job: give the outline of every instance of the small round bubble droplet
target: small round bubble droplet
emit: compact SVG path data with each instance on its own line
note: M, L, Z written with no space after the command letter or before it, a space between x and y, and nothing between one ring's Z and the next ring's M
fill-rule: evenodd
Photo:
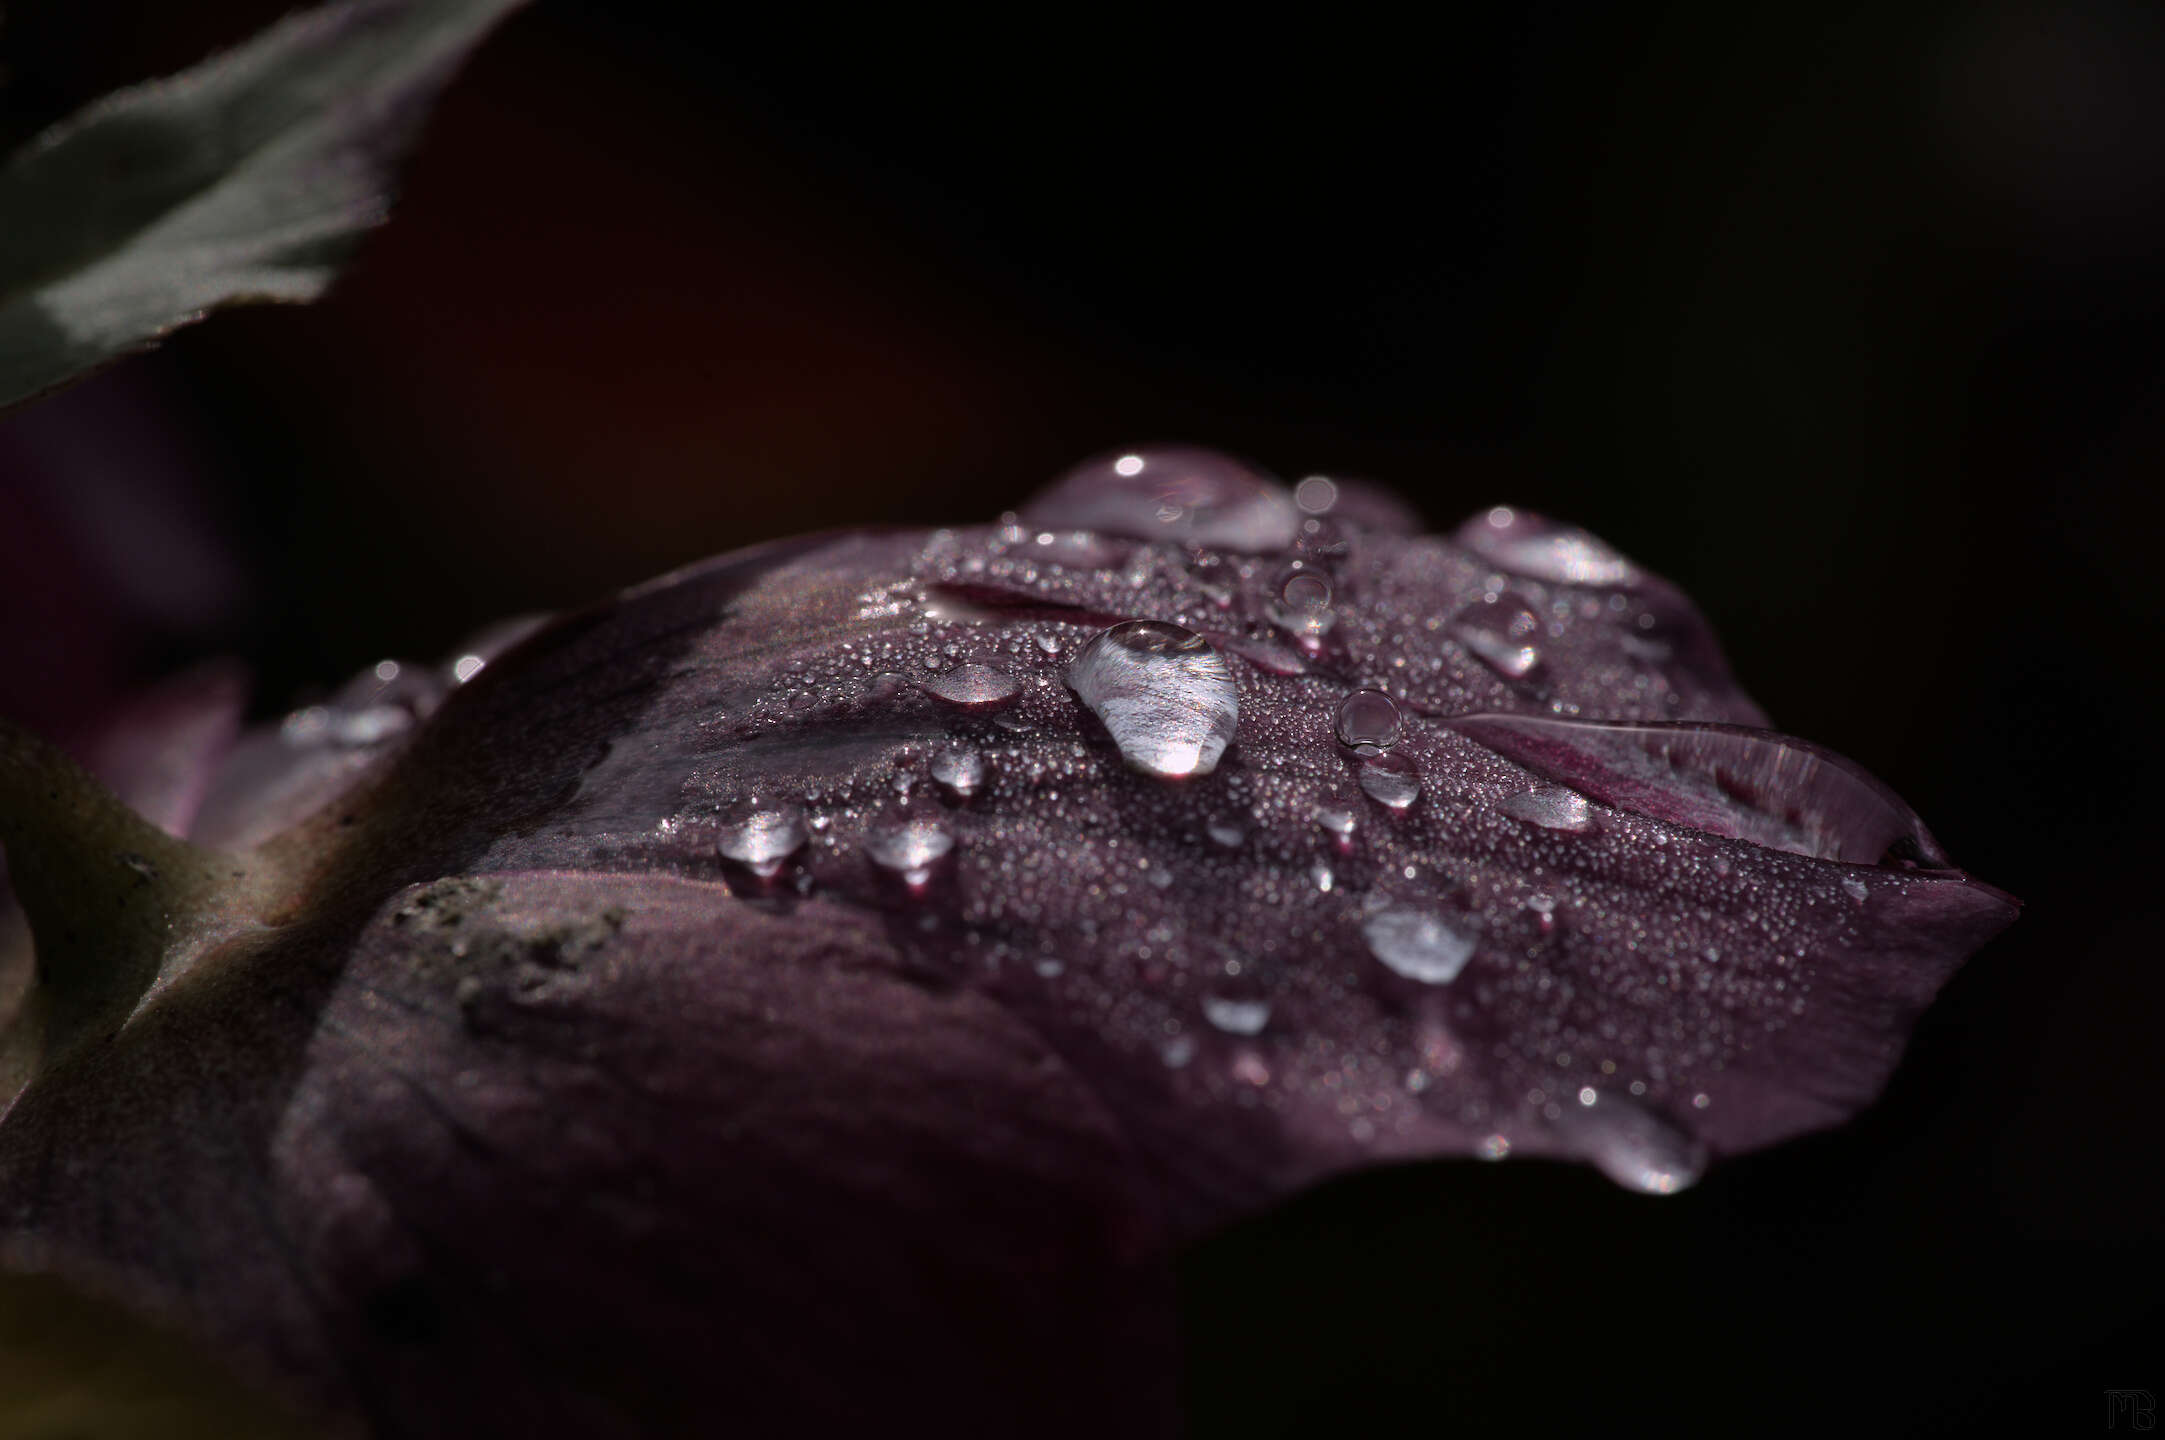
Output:
M1321 575L1306 570L1295 572L1282 583L1278 599L1271 609L1272 622L1310 653L1315 653L1336 619L1332 604L1333 592L1329 581Z
M1178 625L1155 621L1132 621L1116 625L1092 638L1080 651L1065 673L1066 684L1103 724L1129 766L1158 778L1179 779L1211 773L1235 734L1239 710L1237 691L1227 662L1202 637Z
M1338 500L1338 486L1334 481L1323 475L1311 475L1300 481L1295 489L1295 501L1300 510L1309 515L1319 515L1329 512Z
M1399 741L1402 728L1402 719L1397 704L1380 690L1364 689L1349 694L1339 705L1335 718L1335 731L1341 742L1357 749L1368 745L1379 751L1389 749Z

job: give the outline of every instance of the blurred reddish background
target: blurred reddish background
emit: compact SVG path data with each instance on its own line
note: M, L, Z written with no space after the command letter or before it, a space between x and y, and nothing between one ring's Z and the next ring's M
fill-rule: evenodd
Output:
M2165 1007L2150 893L2159 748L2145 735L2160 607L2142 501L2165 465L2165 12L2140 3L1512 6L1453 11L1448 46L1345 13L1187 34L1083 12L989 24L544 0L489 45L441 106L394 220L320 307L235 313L0 424L0 707L63 735L142 681L212 652L246 657L267 715L383 654L436 655L496 615L576 604L696 556L812 527L986 519L1088 452L1159 437L1220 445L1292 476L1323 468L1397 484L1439 525L1501 498L1577 520L1686 586L1713 618L1743 679L1783 726L1859 757L1915 803L1958 857L2032 906L1935 1008L1889 1101L1852 1131L1731 1168L1652 1220L1534 1166L1505 1180L1524 1243L1499 1259L1451 1253L1449 1168L1338 1186L1190 1262L1198 1432L1287 1435L1392 1415L1501 1419L1559 1367L1626 1393L1634 1414L1761 1415L1786 1375L1809 1374L1825 1412L1956 1434L1992 1410L2093 1425L2098 1385L2161 1385L2155 1292L2165 1192L2150 1175L2165 1062L2145 1022ZM0 122L12 143L115 85L180 68L281 12L258 1L47 0L10 8Z

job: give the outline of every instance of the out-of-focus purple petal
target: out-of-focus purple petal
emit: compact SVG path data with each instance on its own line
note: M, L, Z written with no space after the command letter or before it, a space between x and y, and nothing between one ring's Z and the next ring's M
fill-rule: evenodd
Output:
M236 664L215 662L194 668L139 695L102 723L82 748L87 766L133 809L172 835L187 835L235 741L247 697L248 681L244 670Z

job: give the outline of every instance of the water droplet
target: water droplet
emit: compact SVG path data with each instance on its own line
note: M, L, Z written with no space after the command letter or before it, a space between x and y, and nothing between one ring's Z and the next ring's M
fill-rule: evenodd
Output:
M1456 533L1456 541L1502 571L1552 583L1582 585L1628 585L1638 580L1637 568L1612 548L1581 529L1552 521L1531 512L1499 505L1465 522Z
M1492 1133L1481 1141L1475 1149L1476 1157L1490 1162L1501 1161L1509 1156L1512 1146L1510 1140L1501 1133Z
M1061 642L1059 637L1049 632L1040 631L1033 638L1038 649L1046 655L1057 655L1061 649Z
M1021 683L1004 672L983 664L967 663L920 683L919 689L955 707L972 710L990 710L1011 703L1021 692Z
M1252 1036L1261 1032L1269 1022L1272 1006L1267 1000L1228 997L1207 993L1200 1002L1205 1018L1216 1028L1229 1034Z
M1315 812L1316 823L1330 838L1335 848L1341 853L1348 853L1352 850L1358 827L1357 817L1352 811L1334 806L1325 806Z
M1535 645L1543 625L1530 603L1508 590L1491 600L1483 598L1465 607L1453 620L1450 633L1488 667L1511 680L1528 680L1542 666L1542 657Z
M1841 757L1803 740L1743 727L1699 723L1643 724L1492 714L1459 716L1444 722L1523 767L1607 805L1689 828L1807 856L1865 864L1949 865L1920 819L1882 784Z
M484 668L487 662L481 655L469 653L456 658L451 666L454 682L461 684L468 682Z
M1858 906L1865 904L1869 896L1869 889L1862 880L1852 876L1843 878L1840 882L1840 887Z
M1550 786L1538 786L1527 791L1512 795L1501 802L1498 808L1509 816L1549 829L1581 833L1594 829L1594 821L1586 798L1568 789Z
M1297 653L1274 643L1241 636L1230 636L1222 642L1227 650L1249 661L1267 673L1283 676L1307 674L1309 667Z
M1113 545L1086 530L1038 532L1027 552L1030 556L1069 568L1088 569L1106 569L1117 565L1126 553L1124 547Z
M1200 636L1177 625L1155 621L1129 621L1103 631L1088 642L1066 669L1065 682L1103 724L1131 768L1162 778L1183 778L1210 773L1237 731L1238 695L1227 662Z
M1576 1150L1617 1184L1646 1193L1673 1194L1692 1185L1704 1171L1707 1157L1704 1146L1644 1103L1614 1092L1596 1092L1594 1102L1569 1108L1558 1117L1557 1128Z
M1395 905L1372 914L1362 924L1363 935L1376 958L1395 973L1425 984L1445 984L1455 979L1475 951L1475 939L1462 928L1464 922L1423 908Z
M1335 623L1336 615L1331 607L1332 589L1327 579L1313 572L1299 571L1287 578L1281 587L1279 599L1272 605L1270 613L1273 622L1312 655L1319 649L1322 638Z
M897 876L913 891L922 889L929 883L934 869L953 849L954 837L937 818L929 816L890 817L874 826L866 836L865 851L874 864Z
M1222 817L1209 822L1205 830L1212 842L1225 849L1235 849L1243 843L1247 834L1246 824L1237 817Z
M1396 703L1382 691L1366 689L1353 692L1342 701L1336 713L1335 728L1339 739L1349 747L1373 746L1378 750L1387 750L1397 743L1401 732L1401 716Z
M929 771L934 783L951 799L968 800L984 785L988 765L980 751L965 745L950 745L937 752L930 762Z
M1157 447L1100 456L1073 469L1036 497L1022 511L1024 518L1046 528L1069 527L1147 541L1166 540L1249 553L1265 553L1286 548L1298 535L1300 513L1285 487L1263 472L1214 451L1192 447Z
M1421 780L1417 766L1404 756L1385 754L1368 759L1359 768L1358 781L1362 790L1371 798L1392 809L1406 809L1417 800L1421 792Z
M771 880L780 872L786 862L806 844L807 834L802 810L795 806L755 806L722 826L716 845L721 857L744 868L760 880Z
M1301 480L1295 489L1295 501L1300 510L1311 515L1319 515L1328 512L1338 499L1338 485L1327 477L1319 475L1312 475Z
M360 748L378 744L412 728L415 716L402 705L386 704L349 709L343 706L309 706L289 714L281 724L281 737L287 744L299 747L324 744Z

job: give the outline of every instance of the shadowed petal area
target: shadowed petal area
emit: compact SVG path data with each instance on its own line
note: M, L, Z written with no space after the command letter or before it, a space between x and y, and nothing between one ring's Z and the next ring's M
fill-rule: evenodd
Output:
M753 1434L876 1423L884 1414L948 1415L964 1433L1161 1433L1171 1366L1164 1242L1135 1156L1092 1093L1022 1023L980 994L904 974L876 918L825 904L756 908L714 883L529 872L402 889L353 936L306 931L222 964L216 983L168 997L79 1083L26 1098L0 1135L0 1171L18 1178L57 1144L130 1163L164 1183L87 1192L56 1176L35 1196L13 1184L10 1215L60 1245L119 1257L178 1293L218 1335L307 1378L317 1399L401 1435L645 1435L722 1416Z

